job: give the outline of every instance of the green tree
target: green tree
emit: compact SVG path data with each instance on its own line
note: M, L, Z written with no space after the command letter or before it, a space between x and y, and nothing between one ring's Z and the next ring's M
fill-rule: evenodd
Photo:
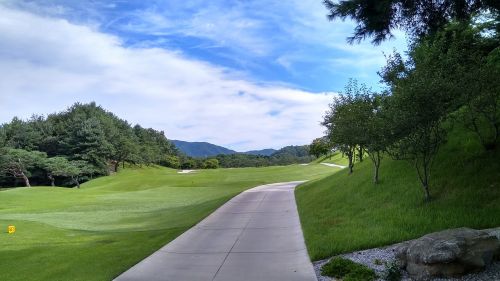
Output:
M130 162L135 163L139 157L138 154L139 148L136 142L134 142L134 137L125 135L118 135L112 142L114 146L113 152L111 156L114 172L117 172L120 163L124 166L126 161Z
M466 119L469 126L476 134L486 150L492 150L497 148L500 140L500 79L497 78L500 77L500 47L498 47L486 57L486 62L474 71L475 77L473 81L477 82L471 88L476 89L476 95L470 94L467 99L467 104ZM469 71L469 76L473 73Z
M379 181L379 173L381 161L383 157L383 153L387 148L390 143L387 137L388 131L387 121L384 116L384 110L383 103L388 97L384 95L374 94L368 98L370 107L366 108L366 118L364 123L365 131L364 146L367 153L373 164L374 168L373 180L376 185Z
M192 169L196 167L196 162L195 160L191 158L188 158L186 159L182 162L181 167L183 169Z
M16 117L14 117L10 123L4 125L5 136L6 146L19 149L32 150L36 150L39 143L42 137L40 133L36 131L33 125L28 121L24 121ZM35 120L39 117L33 116L31 120Z
M309 153L317 158L318 158L324 155L327 155L331 150L330 146L328 142L328 139L324 137L320 137L322 138L317 138L313 140L311 144L309 146Z
M432 56L428 56L426 48L422 48L418 45L410 51L408 61L403 61L400 55L391 56L387 65L380 74L388 84L392 94L386 105L386 115L390 133L389 139L393 142L387 151L396 159L402 159L412 161L425 194L426 201L430 199L430 194L429 190L432 164L439 147L446 141L446 132L443 128L443 123L455 107L453 96L447 85L443 83L443 70L435 66Z
M178 156L172 155L168 155L163 159L161 165L175 169L176 169L180 168L181 162L180 158Z
M359 86L356 80L351 79L346 86L344 93L334 98L333 104L331 103L322 123L327 129L327 134L330 142L342 152L348 159L349 173L352 175L355 161L356 151L358 148L362 151L366 144L366 138L364 124L370 111L370 104L366 101L369 96L369 89L363 85ZM360 154L360 160L362 156Z
M55 177L58 176L67 176L67 170L70 169L70 164L68 160L66 158L62 157L52 157L46 159L44 167L47 173L47 176L51 183L51 186L55 187Z
M90 175L94 173L96 168L85 161L81 160L77 160L75 161L71 161L70 160L69 165L62 175L61 176L69 176L76 185L76 188L80 188L81 178L81 176L86 175Z
M70 161L64 157L52 157L46 159L44 167L47 172L47 176L51 182L51 186L55 186L55 177L66 177L70 178L74 182L79 189L80 186L80 177L84 175L90 175L95 173L93 166L82 160Z
M496 149L500 136L500 78L500 36L492 28L491 21L483 24L459 23L453 23L449 25L435 36L425 41L427 52L431 54L436 58L435 63L444 69L443 84L448 85L450 89L457 97L457 107L465 106L463 117L466 125L476 134L486 150Z
M43 151L50 157L64 157L70 160L83 160L93 166L92 171L86 174L91 176L108 174L110 168L116 171L120 163L129 162L135 164L161 164L167 156L180 155L172 143L166 138L164 132L151 129L146 129L139 126L132 128L130 124L92 102L88 104L76 103L65 111L53 114L49 114L46 118L42 116L33 116L25 121L15 117L11 122L0 125L0 148L5 146L30 151Z
M204 167L207 169L217 169L219 166L219 161L215 158L209 158L211 159L206 159L204 162Z
M22 179L27 187L31 187L29 179L32 171L36 168L43 167L43 162L46 157L45 153L37 151L27 151L22 149L6 148L0 156L0 168L3 173L11 176L17 179Z
M5 147L6 143L6 131L4 127L4 125L0 125L0 149L4 147Z
M106 138L99 119L93 117L88 119L82 120L80 124L73 127L73 133L68 143L69 143L72 148L72 158L76 160L83 160L94 165L97 168L105 175L107 172L107 159L114 153L114 149L110 142Z
M327 0L323 0L324 4L329 11L328 18L332 20L339 18L343 20L349 17L357 23L353 35L347 39L349 43L362 40L368 37L373 37L373 43L378 44L387 39L393 36L392 31L398 29L407 31L413 37L420 38L436 32L452 20L461 21L467 21L480 12L488 12L495 15L498 21L498 13L500 9L500 2L496 0L470 0L466 1L460 0L439 1L425 0L412 1L396 0L384 1L362 0L343 0L339 1Z

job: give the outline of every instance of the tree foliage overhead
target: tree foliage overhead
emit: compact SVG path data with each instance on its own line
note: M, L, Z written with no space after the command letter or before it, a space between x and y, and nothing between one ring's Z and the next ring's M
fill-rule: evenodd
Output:
M328 17L331 21L338 18L343 19L350 18L355 21L357 25L352 36L347 39L351 43L360 41L372 36L372 42L376 45L393 36L393 31L398 29L407 31L409 35L418 38L434 33L451 21L468 21L473 16L480 12L489 12L497 16L500 9L500 1L496 0L443 0L439 1L427 0L346 0L338 1L328 0L324 0L324 4L329 11Z

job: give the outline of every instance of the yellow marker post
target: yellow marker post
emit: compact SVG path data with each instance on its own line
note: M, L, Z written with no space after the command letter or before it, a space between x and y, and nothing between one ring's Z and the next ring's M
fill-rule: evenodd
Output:
M9 226L8 226L7 230L9 234L11 234L15 233L16 229L15 226L11 225Z

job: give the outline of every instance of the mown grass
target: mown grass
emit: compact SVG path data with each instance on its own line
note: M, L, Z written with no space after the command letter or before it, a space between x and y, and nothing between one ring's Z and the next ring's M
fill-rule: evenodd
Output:
M316 179L332 173L338 169L319 165L293 165L281 167L206 170L190 174L179 174L174 170L159 167L139 169L126 169L113 176L99 178L84 184L80 190L76 189L42 187L9 189L0 193L0 280L70 280L75 281L110 280L179 235L209 214L231 197L248 188L266 183L297 180ZM13 224L17 229L16 234L6 234L7 226Z
M354 174L348 175L346 170L316 181L304 184L295 189L299 211L306 242L311 258L317 260L342 253L385 245L415 238L428 233L444 229L459 227L486 228L500 226L500 151L485 152L476 140L475 136L459 128L455 128L448 142L439 152L432 171L431 186L432 202L426 203L414 168L407 161L393 161L387 157L383 159L380 171L381 182L377 186L372 183L372 164L369 159L355 165Z
M333 152L332 154L322 157L319 158L315 160L315 163L329 163L346 166L348 165L348 159L342 156L342 153L338 152Z

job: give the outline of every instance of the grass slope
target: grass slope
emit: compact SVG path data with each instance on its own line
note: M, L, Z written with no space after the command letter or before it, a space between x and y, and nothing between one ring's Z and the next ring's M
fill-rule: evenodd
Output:
M321 157L319 158L314 161L316 163L328 163L335 164L345 166L349 165L348 164L348 159L342 156L342 153L338 152L335 152L331 154L332 155Z
M0 280L86 280L110 280L179 235L205 217L230 198L245 189L266 183L320 178L337 170L321 165L293 165L277 167L205 170L190 174L179 174L174 170L162 168L127 169L112 176L100 178L84 184L80 190L74 189L43 187L10 189L0 192L0 252ZM5 231L10 224L17 226L17 233L8 235Z
M377 185L372 184L372 164L368 158L364 162L356 164L354 175L348 175L346 170L325 178L299 186L296 190L297 201L307 246L312 259L316 260L346 252L375 247L415 238L430 232L457 227L487 228L500 225L500 151L485 153L479 145L474 136L460 129L455 129L446 145L441 149L435 162L431 183L431 195L435 198L429 203L423 203L423 194L418 181L415 170L408 162L383 159L381 169L381 183Z

